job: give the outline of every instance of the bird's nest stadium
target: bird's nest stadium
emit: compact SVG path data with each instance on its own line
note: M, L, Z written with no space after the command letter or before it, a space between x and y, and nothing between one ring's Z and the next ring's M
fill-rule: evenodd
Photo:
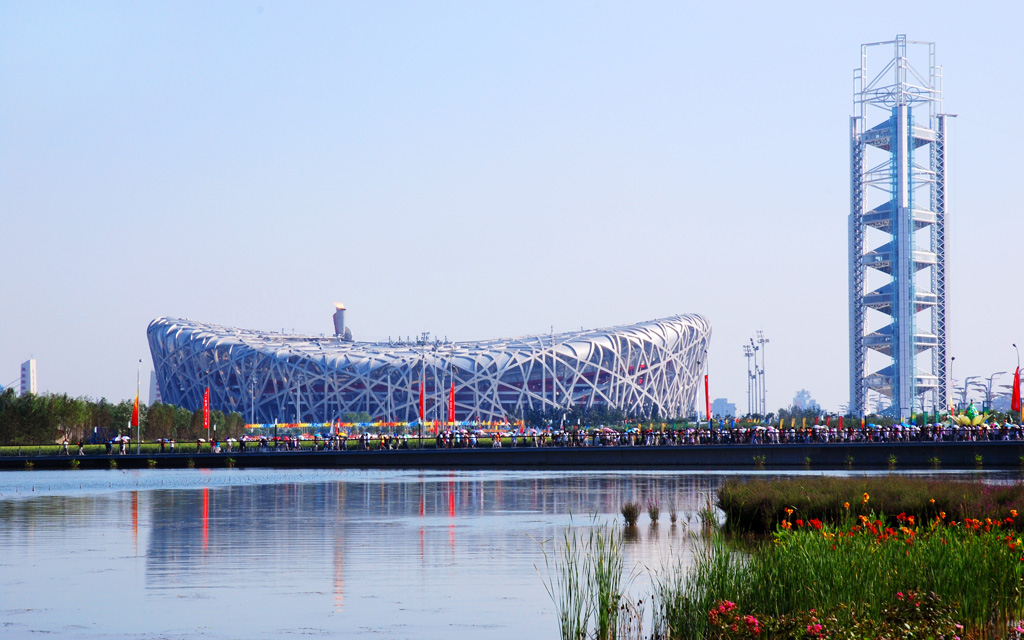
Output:
M501 422L529 411L553 412L573 407L618 409L632 416L672 418L693 414L711 329L703 316L689 314L604 329L469 342L430 341L428 334L414 341L354 342L344 323L344 306L338 305L333 336L297 335L226 327L183 319L161 317L149 323L148 338L163 402L194 409L202 406L205 389L209 388L211 409L238 412L252 422L328 423L351 413L365 413L381 423L413 423L421 418L436 423L451 421Z

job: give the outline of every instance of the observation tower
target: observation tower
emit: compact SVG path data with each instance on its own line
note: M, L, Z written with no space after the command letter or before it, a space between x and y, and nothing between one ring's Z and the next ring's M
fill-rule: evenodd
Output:
M850 120L851 143L850 150L851 209L849 217L850 412L862 416L882 409L900 418L947 407L946 300L946 115L942 111L942 68L935 64L935 43L908 40L900 34L892 41L862 44L860 67L854 70L853 114Z

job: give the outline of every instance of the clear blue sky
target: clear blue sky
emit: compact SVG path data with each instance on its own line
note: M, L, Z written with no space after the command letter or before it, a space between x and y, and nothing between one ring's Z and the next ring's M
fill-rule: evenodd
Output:
M428 332L461 340L606 326L690 311L712 321L711 392L746 408L746 363L740 346L759 328L768 335L769 408L787 406L801 387L831 409L848 400L847 307L848 119L859 44L905 35L936 42L945 74L945 110L956 114L951 139L950 344L957 378L1014 369L1013 342L1024 345L1024 296L1016 276L1024 234L1018 171L1020 162L1024 14L1016 3L892 2L720 3L500 2L0 2L0 330L0 385L16 379L21 360L37 357L40 390L121 400L134 392L137 360L143 358L143 399L151 365L144 329L161 314L245 327L329 333L334 301L344 302L357 340Z

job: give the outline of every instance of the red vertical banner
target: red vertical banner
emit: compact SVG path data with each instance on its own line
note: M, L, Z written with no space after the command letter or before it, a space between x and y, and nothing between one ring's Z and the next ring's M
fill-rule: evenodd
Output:
M425 380L425 376L421 378L421 382L419 390L419 420L422 424L425 418L425 401L424 392Z
M139 394L137 390L130 421L130 427L139 427Z
M455 392L454 379L451 384L448 402L448 420L451 424L455 422L455 407L454 390Z
M209 388L206 388L204 393L203 404L204 427L208 432L209 437L210 422L209 413Z
M1021 412L1021 401L1020 378L1020 369L1018 366L1015 371L1011 401L1011 411Z
M710 423L712 419L710 408L711 407L709 393L709 376L705 374L704 379L705 392L706 408L706 415L709 422Z

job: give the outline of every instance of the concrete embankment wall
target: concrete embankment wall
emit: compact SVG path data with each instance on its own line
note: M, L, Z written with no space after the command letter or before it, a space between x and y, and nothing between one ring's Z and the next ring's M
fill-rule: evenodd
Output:
M71 460L78 460L80 469L109 468L113 459L119 468L148 468L154 460L157 468L184 468L192 465L199 468L248 467L281 468L431 468L454 469L535 469L738 470L766 469L773 470L810 469L814 470L955 469L1024 469L1024 442L845 444L811 445L715 445L666 447L506 448L328 452L324 451L171 454L56 456L10 456L0 458L0 470L24 470L28 461L36 469L72 469Z

